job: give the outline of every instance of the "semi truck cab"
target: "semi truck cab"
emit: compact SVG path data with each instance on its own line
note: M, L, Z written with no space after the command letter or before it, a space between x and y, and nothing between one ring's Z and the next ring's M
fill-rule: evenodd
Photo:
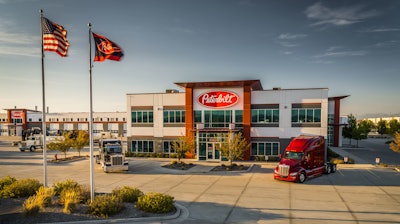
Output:
M285 150L282 158L279 163L275 169L274 174L274 179L280 180L303 183L306 179L323 175L325 173L329 174L336 171L336 164L333 164L326 161L326 155L325 142L323 136L307 136L303 135L295 138L291 141Z

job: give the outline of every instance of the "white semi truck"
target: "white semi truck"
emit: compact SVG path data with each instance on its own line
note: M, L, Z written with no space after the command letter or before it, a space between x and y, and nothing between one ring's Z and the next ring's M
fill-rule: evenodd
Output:
M96 162L97 164L101 164L101 166L106 173L110 172L127 171L128 171L128 161L126 161L122 147L122 144L121 140L117 139L100 139L99 142L99 155L95 155Z

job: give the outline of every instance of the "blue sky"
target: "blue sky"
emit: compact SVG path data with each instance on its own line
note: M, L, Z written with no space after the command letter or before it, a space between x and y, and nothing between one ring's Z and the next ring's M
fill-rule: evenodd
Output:
M17 107L31 109L42 108L40 16L39 10L43 9L45 17L63 26L67 30L70 46L67 58L63 58L52 52L45 52L46 104L52 112L89 112L89 77L88 22L92 23L92 31L105 36L119 45L124 51L125 55L121 62L109 61L93 63L93 109L97 112L126 111L126 93L154 93L163 92L167 89L179 89L174 82L217 81L259 79L266 90L274 87L289 88L305 88L328 87L330 96L351 95L342 102L342 115L353 114L357 116L374 113L399 114L400 110L399 98L400 94L400 16L400 0L364 0L356 1L346 0L324 1L300 0L259 1L245 0L117 0L113 1L95 0L0 0L0 109Z

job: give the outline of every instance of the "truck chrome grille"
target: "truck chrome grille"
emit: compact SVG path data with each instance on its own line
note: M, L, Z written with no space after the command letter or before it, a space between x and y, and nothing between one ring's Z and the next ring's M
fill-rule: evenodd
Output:
M286 165L279 165L279 175L285 177L287 177L289 174L289 170L290 166Z
M114 165L123 165L123 157L119 156L112 156L111 159L111 164Z

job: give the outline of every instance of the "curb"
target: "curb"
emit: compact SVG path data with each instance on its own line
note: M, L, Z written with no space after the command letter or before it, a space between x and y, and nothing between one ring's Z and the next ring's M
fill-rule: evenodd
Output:
M61 222L64 224L90 224L97 223L95 224L118 223L124 223L143 222L147 223L157 221L169 220L169 221L173 220L177 222L183 221L189 217L189 212L187 208L179 204L175 203L176 212L174 214L166 216L145 217L135 218L129 218L124 219L122 218L118 219L114 219L92 220L76 221L68 222ZM53 223L43 223L46 224L55 224Z

